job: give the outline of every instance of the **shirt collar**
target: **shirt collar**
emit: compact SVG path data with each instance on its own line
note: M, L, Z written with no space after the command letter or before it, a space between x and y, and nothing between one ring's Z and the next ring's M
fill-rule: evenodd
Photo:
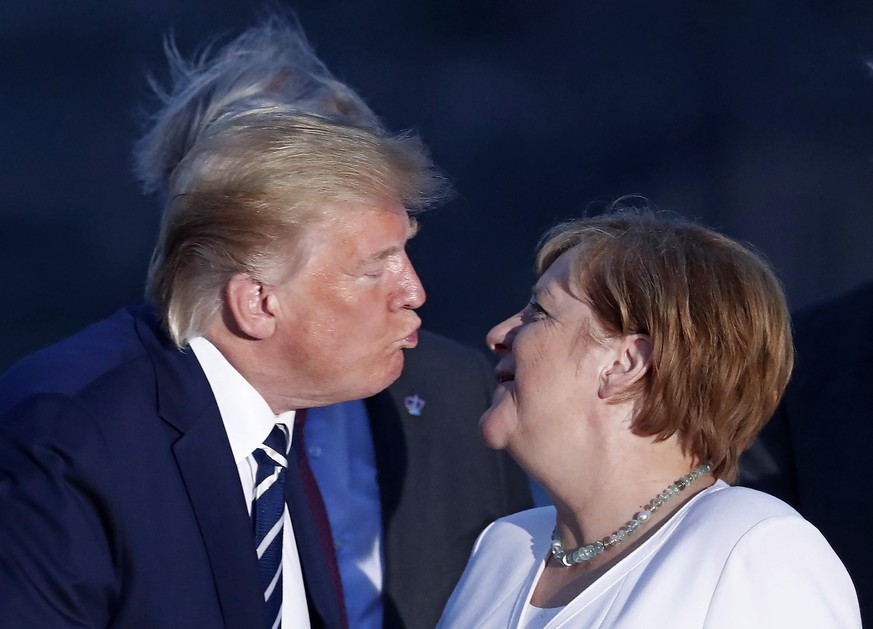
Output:
M202 336L190 339L189 344L207 379L215 397L234 457L234 461L238 464L252 453L258 446L264 442L276 423L283 423L288 427L289 440L293 432L295 410L278 415L274 414L265 400L245 378L240 374L211 342Z

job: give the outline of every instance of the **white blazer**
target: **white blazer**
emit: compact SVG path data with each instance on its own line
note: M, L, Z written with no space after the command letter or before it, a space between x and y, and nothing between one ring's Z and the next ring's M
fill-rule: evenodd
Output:
M580 594L546 625L549 629L560 627L608 628L735 629L766 628L853 629L861 627L857 596L847 571L820 532L786 504L766 494L717 482L690 500L653 535ZM492 523L479 537L463 575L447 605L438 626L442 629L488 629L524 627L529 601L548 554L556 513L552 506L517 513Z

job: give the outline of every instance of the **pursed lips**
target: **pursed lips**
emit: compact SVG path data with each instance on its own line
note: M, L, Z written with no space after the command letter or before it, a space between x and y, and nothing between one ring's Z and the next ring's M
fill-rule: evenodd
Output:
M407 344L411 347L415 347L418 342L418 331L421 326L420 319L409 333L401 338L399 342Z

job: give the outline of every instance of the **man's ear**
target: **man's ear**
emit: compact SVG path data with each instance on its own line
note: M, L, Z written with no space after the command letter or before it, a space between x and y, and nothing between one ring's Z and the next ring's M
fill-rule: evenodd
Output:
M653 345L650 338L644 334L632 334L617 340L615 350L617 354L613 354L614 360L602 373L599 394L604 399L618 395L626 391L645 376L651 367Z
M236 273L228 282L226 289L226 301L228 312L238 330L246 336L256 339L264 339L270 337L275 330L276 322L271 306L275 298L269 293L270 287L244 273Z

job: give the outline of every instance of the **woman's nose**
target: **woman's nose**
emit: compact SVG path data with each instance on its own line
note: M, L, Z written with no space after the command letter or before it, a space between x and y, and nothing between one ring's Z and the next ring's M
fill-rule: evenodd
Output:
M491 351L498 354L512 350L512 344L519 321L519 315L516 314L496 325L490 330L486 336L486 344Z

